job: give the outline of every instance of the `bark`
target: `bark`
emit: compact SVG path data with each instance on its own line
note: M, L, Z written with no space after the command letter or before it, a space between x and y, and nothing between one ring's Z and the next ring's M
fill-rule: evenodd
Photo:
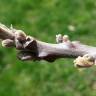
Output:
M2 39L2 46L7 47L15 47L17 51L18 50L19 50L18 57L21 60L45 60L51 62L52 62L59 58L74 58L79 57L74 61L75 65L75 66L80 67L90 67L95 64L96 56L96 47L86 45L81 43L77 41L70 41L68 37L69 36L62 36L61 34L57 35L56 34L56 38L57 44L48 43L40 41L37 39L31 36L26 35L22 30L17 30L11 27L12 28L7 28L5 25L1 24L0 25L0 39Z

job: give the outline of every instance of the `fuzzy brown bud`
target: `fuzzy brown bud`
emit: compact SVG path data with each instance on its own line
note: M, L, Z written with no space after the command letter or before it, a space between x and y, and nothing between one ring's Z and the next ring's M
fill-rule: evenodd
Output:
M20 41L25 41L26 39L26 34L21 30L17 30L15 33L16 40L17 39Z
M7 39L2 41L2 46L5 47L13 47L14 45L14 41L10 39Z

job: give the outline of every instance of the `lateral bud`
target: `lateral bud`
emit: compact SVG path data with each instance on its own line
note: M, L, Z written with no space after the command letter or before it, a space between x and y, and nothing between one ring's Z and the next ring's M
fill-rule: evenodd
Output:
M62 43L63 41L63 36L61 34L57 34L56 37L56 42L58 43Z
M17 40L21 41L25 41L26 39L26 35L22 30L18 30L15 32L15 36Z
M90 67L95 64L94 58L91 56L87 54L82 57L80 55L79 57L75 59L77 60L74 60L75 67L82 68Z
M7 39L2 41L2 46L5 47L13 47L14 45L14 41L10 39Z

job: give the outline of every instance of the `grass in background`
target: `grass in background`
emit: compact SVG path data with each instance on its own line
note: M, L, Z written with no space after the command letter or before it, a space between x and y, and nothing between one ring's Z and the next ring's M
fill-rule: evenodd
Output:
M95 47L96 25L96 1L94 0L0 0L0 22L6 24L4 25L10 26L12 23L15 28L24 30L27 34L31 35L43 41L54 43L55 43L55 35L59 33L64 34L68 34L72 40L75 39L90 45L94 45ZM57 60L53 63L49 63L44 61L37 62L22 62L16 59L16 50L14 49L8 49L0 47L0 96L96 96L96 79L95 77L96 73L95 68L91 68L83 71L84 72L79 72L78 70L74 68L72 60L67 59L63 59ZM73 31L70 30L69 26L72 26L76 29Z

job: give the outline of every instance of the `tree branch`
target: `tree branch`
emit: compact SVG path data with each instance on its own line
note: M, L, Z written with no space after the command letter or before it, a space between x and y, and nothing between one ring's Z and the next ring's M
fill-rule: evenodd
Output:
M67 35L62 36L61 34L56 35L56 40L57 44L53 44L40 41L34 38L35 37L28 36L21 30L17 30L11 27L12 28L7 28L5 25L1 24L0 25L0 39L2 39L2 46L7 47L14 47L19 51L18 56L19 59L22 60L45 60L51 62L52 62L59 58L74 58L78 57L74 62L76 67L82 67L82 68L86 67L90 67L95 64L96 56L96 47L86 45L81 43L77 41L70 41Z

